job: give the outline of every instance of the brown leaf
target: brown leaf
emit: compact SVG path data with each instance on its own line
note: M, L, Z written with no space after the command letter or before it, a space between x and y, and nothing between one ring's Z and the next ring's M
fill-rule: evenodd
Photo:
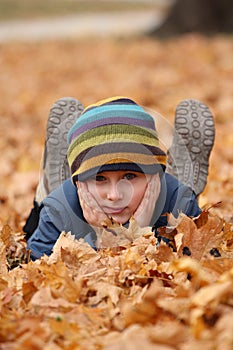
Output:
M156 342L156 339L153 339L152 333L153 333L152 329L144 328L138 325L133 325L120 334L117 340L111 344L107 344L104 348L104 350L119 350L123 349L134 350L138 350L142 348L149 350L176 350L172 345L165 344L167 343Z
M29 303L29 305L38 307L43 308L53 308L58 309L56 308L66 309L70 309L75 305L68 301L61 297L62 298L53 298L51 290L49 286L42 288L35 293L32 297Z
M151 230L151 227L147 227L141 228L135 219L132 217L129 221L129 226L130 227L126 228L123 226L113 222L111 222L111 225L103 230L99 238L98 247L101 248L106 248L120 246L127 246L127 244L141 237L146 236L144 237L154 236L154 235Z
M72 264L75 266L77 262L84 264L88 264L90 259L98 260L98 255L94 249L87 243L82 240L76 240L74 236L69 233L62 232L60 235L53 248L53 252L48 259L48 264L52 264L56 262L61 259L67 260L68 264ZM66 251L67 253L68 256L66 256Z
M7 249L10 245L11 241L11 236L12 230L10 226L8 225L4 225L1 231L0 232L0 239L6 247Z
M216 305L222 301L224 302L231 294L232 296L232 290L233 282L231 281L227 281L224 283L216 283L212 285L206 286L205 286L197 292L196 293L192 298L192 303L196 306L202 307L207 306L211 306L209 307Z
M107 282L101 282L101 281L96 283L91 287L92 291L96 291L96 295L92 297L89 298L89 301L90 305L98 305L103 299L107 298L111 301L114 306L116 306L119 300L120 296L122 292L122 289Z
M30 301L32 297L38 289L35 286L33 282L34 281L29 281L31 282L27 282L23 283L22 288L23 298L26 304L27 302L27 305Z
M3 242L0 239L0 274L3 276L7 274L8 270L8 266L6 256L6 248Z
M205 253L207 254L212 247L218 246L222 236L218 236L222 229L223 225L223 221L219 217L208 214L208 219L205 213L205 220L202 220L203 225L201 225L201 221L199 221L198 228L195 223L192 219L181 213L180 215L182 219L176 228L177 234L175 237L177 252L180 257L183 255L189 255L193 258L199 260L203 257Z

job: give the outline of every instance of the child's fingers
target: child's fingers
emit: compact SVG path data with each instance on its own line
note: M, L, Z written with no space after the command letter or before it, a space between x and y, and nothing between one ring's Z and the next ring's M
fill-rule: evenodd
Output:
M137 220L141 227L144 227L149 225L153 214L156 203L157 200L160 192L160 185L161 187L159 176L158 174L154 174L156 175L152 175L149 181L143 198L139 206L134 214L134 218Z
M152 175L150 180L148 184L147 193L150 195L148 196L154 198L154 196L158 196L160 192L161 182L160 184L159 174L155 174L153 175Z
M103 212L99 211L96 210L89 206L86 201L80 200L80 202L83 212L83 214L88 223L92 225L100 225L103 220L105 220L106 216Z
M102 211L98 204L92 195L88 190L87 185L83 182L79 182L78 184L79 196L82 200L86 202L88 206L97 211Z
M90 225L100 226L103 221L107 219L106 215L102 210L90 192L89 192L86 184L82 182L78 182L77 185L79 196L80 202L83 212L83 214L85 218Z

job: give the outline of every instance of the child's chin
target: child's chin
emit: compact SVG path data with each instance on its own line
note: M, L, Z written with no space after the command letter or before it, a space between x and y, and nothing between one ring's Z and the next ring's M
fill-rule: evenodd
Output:
M122 225L129 221L129 217L127 216L116 216L118 215L114 216L116 215L112 216L112 219L117 222L117 223Z

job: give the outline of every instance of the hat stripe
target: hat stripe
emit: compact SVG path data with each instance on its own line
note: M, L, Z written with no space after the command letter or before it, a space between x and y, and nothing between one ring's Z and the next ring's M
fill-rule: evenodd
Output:
M103 142L103 138L100 136L101 137L96 137L85 140L81 143L79 143L77 139L77 144L72 145L74 149L70 149L68 153L69 163L69 164L73 164L72 163L76 157L76 155L93 146L97 146ZM119 142L121 137L122 142L127 142L131 141L133 143L140 143L145 145L154 146L158 146L152 138L147 138L142 135L142 136L138 135L134 135L128 134L129 135L125 135L124 139L121 134L115 135L116 137L116 142ZM105 144L107 141L108 143L112 142L113 144L113 137L112 137L107 140L105 140Z
M110 116L112 117L97 120L93 120L93 121L83 125L78 129L74 131L70 138L71 140L77 137L88 130L106 125L115 124L113 125L120 124L124 124L128 125L129 123L133 121L134 125L146 128L151 128L152 130L153 125L153 121L146 121L139 119L135 119L128 117L119 117L115 118L115 116Z
M71 170L74 171L80 167L81 163L85 160L96 157L100 154L108 154L123 153L121 154L132 153L142 155L147 155L152 156L155 154L159 156L165 156L165 152L158 147L146 145L135 143L110 142L112 143L107 143L94 146L86 149L78 154L72 163Z
M157 146L158 142L157 133L155 130L148 129L133 125L113 124L115 125L105 125L97 128L91 129L82 134L74 139L69 148L68 154L70 154L74 148L79 147L83 142L88 144L89 140L91 140L91 142L95 142L94 145L98 144L99 143L108 142L112 140L120 140L123 142L129 140L133 142L138 142ZM95 139L98 139L97 143L96 142Z
M137 108L137 106L129 106L129 109L126 109L124 105L120 105L119 108L108 106L99 107L97 112L95 109L82 114L79 118L79 127L78 129L85 125L88 127L90 123L94 121L98 124L98 121L104 123L105 118L109 119L109 122L114 124L118 118L123 118L122 121L125 124L134 124L135 120L140 120L145 123L145 127L155 129L154 124L154 119L148 114L143 111L141 107ZM68 134L68 142L70 143L75 136L75 132L77 129L75 124L71 128ZM129 119L124 119L125 118L131 118ZM90 126L91 128L91 123Z
M158 164L165 165L166 163L166 156L156 156L146 155L131 153L116 153L114 154L102 154L100 155L83 161L80 166L76 171L72 172L72 176L78 175L89 170L91 168L99 168L104 164L110 164L131 162L136 164L145 165L151 165Z
M133 104L134 105L139 107L141 107L137 105L135 101L126 97L120 96L115 96L113 97L107 98L99 101L94 104L92 104L88 106L84 109L84 112L86 112L96 107L108 105L120 104L129 105Z
M96 115L96 113L110 112L115 110L119 112L122 111L140 111L147 115L151 118L150 114L146 113L141 106L134 104L123 104L109 103L107 104L98 106L98 110L97 112L97 108L94 107L85 109L82 113L82 115L84 114L89 116L90 115Z
M158 146L158 143L152 137L148 138L143 135L139 135L125 134L124 137L120 134L115 134L117 135L112 135L109 138L107 134L105 139L101 136L85 139L81 142L78 141L80 140L75 140L75 143L72 145L73 147L69 149L68 156L70 165L72 163L76 157L77 152L79 154L85 150L91 147L99 145L102 143L114 143L114 137L112 136L115 136L115 142L117 142L121 141L122 143L126 142L139 143L145 145L154 146Z

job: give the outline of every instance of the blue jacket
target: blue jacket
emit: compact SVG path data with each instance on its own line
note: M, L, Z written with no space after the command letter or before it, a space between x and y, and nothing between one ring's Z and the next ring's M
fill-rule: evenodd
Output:
M32 259L39 258L45 254L50 255L54 245L59 236L62 231L71 232L77 239L82 238L94 248L96 237L94 230L88 224L84 218L80 204L76 187L73 184L71 179L68 179L60 186L43 200L42 205L42 209L40 213L39 224L28 241L28 247L31 251L31 255ZM176 218L181 211L187 215L194 217L199 215L201 211L197 203L195 195L191 189L181 183L174 177L165 173L161 180L161 191L155 207L154 213L150 225L155 230L160 227L167 225L167 220L166 213L172 213Z

